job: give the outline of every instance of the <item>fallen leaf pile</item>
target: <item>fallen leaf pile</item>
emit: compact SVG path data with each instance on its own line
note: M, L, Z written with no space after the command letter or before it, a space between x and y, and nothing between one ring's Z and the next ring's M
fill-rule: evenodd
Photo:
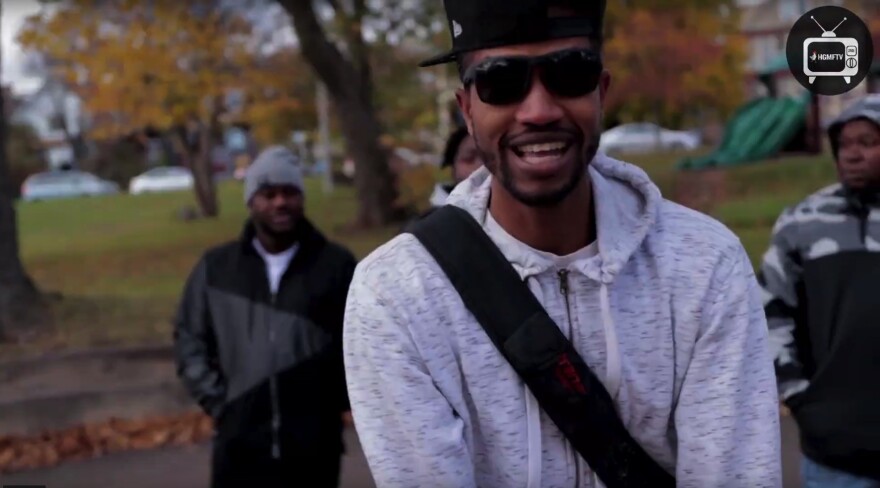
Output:
M211 419L200 412L193 412L180 415L129 420L117 419L55 431L48 431L32 436L0 436L0 474L53 466L63 461L87 459L114 452L152 449L161 447L191 445L210 439L213 429Z

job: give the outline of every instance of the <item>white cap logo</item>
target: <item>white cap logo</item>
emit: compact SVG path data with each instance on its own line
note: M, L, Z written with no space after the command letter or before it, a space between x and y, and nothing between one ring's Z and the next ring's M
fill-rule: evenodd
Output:
M453 23L453 34L454 38L455 38L459 37L462 33L462 27L458 22L453 20L452 25Z

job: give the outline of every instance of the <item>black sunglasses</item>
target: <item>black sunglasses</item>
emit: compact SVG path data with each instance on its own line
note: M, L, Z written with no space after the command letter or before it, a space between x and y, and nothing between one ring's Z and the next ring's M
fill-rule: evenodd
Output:
M521 102L530 92L534 69L538 68L541 82L550 93L561 98L571 98L580 97L593 92L598 85L603 68L602 60L596 51L587 49L568 49L535 57L519 56L512 56L489 58L467 69L462 76L462 81L466 87L474 85L480 99L485 103L493 105L505 105Z

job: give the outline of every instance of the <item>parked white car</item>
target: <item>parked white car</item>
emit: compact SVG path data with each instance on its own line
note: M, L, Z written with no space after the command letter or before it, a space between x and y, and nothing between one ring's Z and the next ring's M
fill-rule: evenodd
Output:
M178 191L188 190L194 188L194 181L192 173L189 169L181 167L156 167L145 172L131 179L129 186L129 193L133 195L148 193Z
M25 201L32 201L105 195L116 194L120 192L119 185L114 182L102 179L93 174L76 170L52 170L31 175L21 185L21 199Z
M599 149L606 153L619 152L647 152L665 150L696 150L700 144L700 137L692 132L672 130L664 128L652 123L631 123L617 126L602 133Z

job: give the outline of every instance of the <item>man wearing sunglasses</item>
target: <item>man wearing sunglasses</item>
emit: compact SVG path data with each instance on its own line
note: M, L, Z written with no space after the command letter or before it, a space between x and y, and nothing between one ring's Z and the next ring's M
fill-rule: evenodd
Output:
M676 486L683 487L780 487L781 483L779 416L762 299L750 261L737 237L717 221L664 199L641 169L598 153L603 104L612 80L602 63L603 0L445 0L453 50L421 65L458 62L462 83L457 99L485 165L456 187L444 208L463 214L476 228L471 264L503 256L512 272L447 274L456 263L435 258L443 246L427 245L418 232L401 234L372 253L357 267L347 302L344 343L348 387L355 423L377 486L508 487ZM552 321L533 315L504 343L490 326L519 306L524 295L511 294L511 302L486 311L474 297L494 282L485 275L524 284ZM528 369L586 408L559 422L561 408L541 382L520 372ZM593 423L588 428L600 434L592 445L570 425L584 425L587 415L620 422L632 439ZM566 339L574 349L572 355L562 355L554 370L537 357ZM648 466L659 465L657 483L629 484ZM476 247L487 236L500 254ZM544 343L549 326L564 339ZM464 247L449 234L447 247ZM594 406L610 397L610 409ZM594 376L582 374L584 362Z

